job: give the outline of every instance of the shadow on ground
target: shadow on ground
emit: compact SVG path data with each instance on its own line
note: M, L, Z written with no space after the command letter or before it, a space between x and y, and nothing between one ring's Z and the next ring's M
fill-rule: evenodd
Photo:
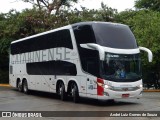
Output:
M125 101L123 101L117 100L119 101L115 100L101 100L86 98L80 98L79 102L75 104L82 104L97 106L105 107L108 106L120 106L131 105L140 104L138 103L126 101L128 102ZM57 95L57 94L45 92L35 91L30 91L28 95L30 96L34 96L44 98L58 100L60 100L60 96ZM64 101L69 103L73 102L72 98L68 96L66 100ZM20 92L16 89L12 88L13 91L18 92ZM72 103L74 104L76 103Z

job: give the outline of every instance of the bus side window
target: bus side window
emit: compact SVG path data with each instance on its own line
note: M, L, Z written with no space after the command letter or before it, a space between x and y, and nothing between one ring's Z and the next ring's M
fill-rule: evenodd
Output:
M74 28L74 32L77 44L79 45L85 43L95 43L95 38L93 30L91 26L89 25L86 25L82 26L78 26Z
M87 62L86 66L87 64L87 70L86 71L91 74L95 76L99 76L98 73L99 75L99 70L98 63L95 58L89 58L86 60Z

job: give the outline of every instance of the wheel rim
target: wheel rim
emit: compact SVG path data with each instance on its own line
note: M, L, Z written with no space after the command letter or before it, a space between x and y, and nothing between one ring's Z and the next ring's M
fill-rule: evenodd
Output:
M75 92L74 87L73 85L71 92L73 98L75 94L74 90Z
M72 93L73 101L76 102L77 102L77 86L74 84L72 88Z
M59 93L61 97L62 95L62 85L60 88L60 93Z
M59 86L59 91L60 99L64 101L66 99L65 96L65 88L63 83L62 82Z
M18 90L21 91L21 85L19 81L18 84Z
M62 84L60 84L59 87L59 94L61 97L62 91Z
M24 83L24 87L23 85L24 89L25 94L26 93L28 89L27 83L25 81Z

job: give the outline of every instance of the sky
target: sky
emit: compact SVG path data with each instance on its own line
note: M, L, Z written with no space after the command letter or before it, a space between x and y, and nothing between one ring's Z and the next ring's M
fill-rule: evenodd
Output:
M90 9L97 9L101 7L101 3L102 1L108 6L114 8L118 10L118 12L124 11L126 9L134 9L134 1L136 0L79 0L79 3L75 5L77 7L75 8L80 8L81 5ZM20 11L26 8L32 8L32 5L29 3L25 3L20 0L3 0L3 3L1 0L0 9L0 13L6 13L10 10L13 9L17 9L15 10Z

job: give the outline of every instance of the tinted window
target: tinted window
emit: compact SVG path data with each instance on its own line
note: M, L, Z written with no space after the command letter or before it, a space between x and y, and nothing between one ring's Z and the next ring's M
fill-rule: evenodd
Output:
M94 33L91 26L89 25L85 25L78 27L74 27L74 32L76 40L77 45L80 58L81 62L82 69L86 72L87 72L93 75L98 77L99 75L99 52L97 50L93 50L87 49L80 47L80 44L91 43L95 43L95 38Z
M86 71L89 73L98 77L99 75L99 68L98 70L99 66L99 61L98 63L97 58L86 58L86 63L85 61L86 67Z
M96 43L100 45L113 48L126 49L133 49L137 48L137 44L135 38L133 34L129 28L128 26L122 25L112 24L96 23L97 24L93 24L93 28L96 38Z
M46 34L36 37L30 39L15 43L11 44L11 54L18 54L28 52L36 51L46 49L54 48L59 47L63 47L73 49L70 33L70 31L68 30L62 30L55 32Z
M72 63L64 61L48 61L44 62L40 62L32 63L27 63L27 73L31 75L77 75L76 65Z
M13 66L9 66L9 73L12 74L13 74Z
M79 44L88 43L95 43L96 42L95 39L94 33L91 25L85 25L81 26L76 26L72 29L74 29L74 33L76 38L76 42Z
M119 54L105 53L105 59L106 60L102 61L102 74L103 74L102 78L112 81L117 82L134 82L141 79L141 64L140 64L141 62L139 54L132 54L128 55L124 54Z

